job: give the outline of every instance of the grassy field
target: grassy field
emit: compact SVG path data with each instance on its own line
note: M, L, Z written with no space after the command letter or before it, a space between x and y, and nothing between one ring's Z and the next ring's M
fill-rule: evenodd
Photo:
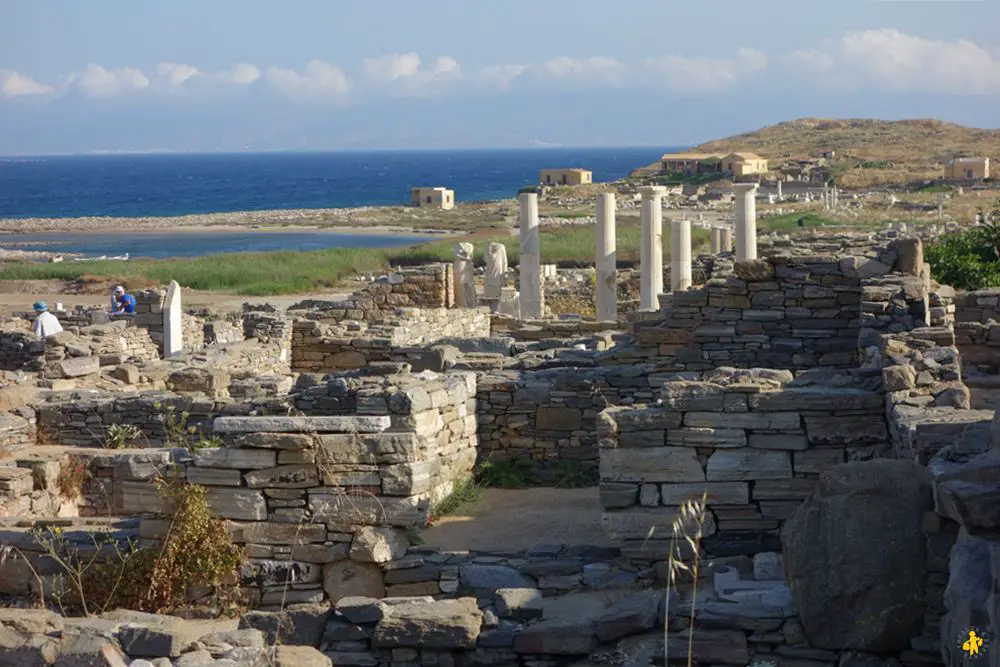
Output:
M449 240L391 249L333 249L305 252L237 253L171 260L43 263L11 262L0 264L0 280L40 280L51 279L74 280L89 276L106 278L127 284L138 279L164 284L174 279L184 287L205 291L217 291L249 296L265 296L302 293L338 287L345 278L360 272L375 271L391 266L409 266L433 262L451 262L454 257L454 241ZM569 225L543 230L541 234L542 262L571 266L588 266L594 263L596 236L595 225ZM639 258L639 227L635 225L618 225L617 254L619 261L637 262ZM475 259L481 265L484 251L491 239L506 245L509 264L517 264L519 244L515 236L499 236L475 241ZM708 244L708 233L696 228L691 235L695 252ZM668 232L664 236L664 257L669 256L670 238Z

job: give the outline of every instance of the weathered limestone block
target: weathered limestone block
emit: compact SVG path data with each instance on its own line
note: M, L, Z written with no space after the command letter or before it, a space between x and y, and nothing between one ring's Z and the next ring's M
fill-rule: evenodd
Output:
M673 529L674 521L681 516L679 507L662 507L652 508L634 507L616 511L607 511L602 514L602 526L606 535L612 539L670 539L674 537ZM710 511L702 524L703 536L712 536L716 531L714 517ZM686 529L690 531L697 526L692 523Z
M195 466L201 467L235 469L263 469L275 467L277 460L277 452L273 450L260 450L221 447L217 448L205 448L196 450L193 455L193 461Z
M660 496L662 505L680 506L689 501L699 501L704 494L707 505L744 505L749 503L749 484L745 482L709 482L700 484L694 483L668 484L660 484Z
M440 460L433 460L391 465L382 467L379 472L381 479L383 494L391 496L410 496L420 494L429 490L434 486L441 471Z
M652 447L639 449L602 449L600 455L600 476L603 481L631 482L694 482L705 481L705 473L697 459L695 450L687 447Z
M246 473L244 477L247 486L251 488L307 488L319 486L319 476L317 467L313 465L284 465L273 468L256 470Z
M89 356L85 357L78 357L61 360L55 364L55 369L57 377L66 378L73 378L100 373L100 361L99 357Z
M814 387L789 387L780 391L751 394L748 399L751 410L767 411L842 411L851 410L878 411L883 408L883 397L880 393L848 388Z
M290 545L325 542L327 530L323 524L311 523L298 525L294 524L269 522L230 522L229 526L234 541L238 543L251 544L284 545Z
M931 508L931 495L926 473L920 465L907 461L879 459L870 461L844 464L822 474L816 494L805 501L782 528L782 552L789 583L809 644L818 648L887 652L907 649L921 628L926 574L926 541L922 528L924 513Z
M707 481L735 481L783 479L792 477L791 459L788 452L743 449L741 450L718 450L709 457L706 468Z
M722 411L724 407L724 401L725 389L720 385L704 382L682 381L675 381L663 385L662 398L664 408L671 410L683 412L692 411ZM779 406L774 410L781 410Z
M877 415L827 416L805 416L805 423L807 436L810 443L818 446L858 445L878 443L887 441L889 437L885 418L880 414Z
M244 521L262 521L267 519L267 506L262 492L236 488L209 488L206 499L212 510L222 518Z
M401 558L405 555L408 544L406 534L402 530L385 527L374 527L366 526L357 530L354 535L349 554L350 558L356 561L366 563L385 563Z
M552 407L544 406L538 408L536 415L536 428L540 430L548 430L571 431L579 430L582 425L582 412L578 409L566 407Z
M747 443L747 436L745 431L741 429L717 428L691 428L670 429L666 434L666 441L668 445L686 447L737 448L745 447Z
M304 417L261 416L259 417L218 417L214 423L214 431L221 434L294 433L377 433L387 430L392 424L389 416L326 416Z
M57 638L63 629L64 621L59 615L47 610L10 608L12 609L0 609L0 664L39 667L53 664L59 653L59 642Z
M352 560L343 560L328 564L323 566L323 587L331 602L335 604L343 598L356 596L376 598L383 598L385 594L385 587L381 568L376 564L356 562Z
M423 649L453 650L475 648L482 622L482 614L474 598L462 598L453 600L403 602L393 606L391 614L378 622L372 636L372 646L379 649L403 647L417 647Z
M995 530L1000 528L1000 486L997 482L1000 477L1000 450L992 449L978 455L965 457L956 455L952 446L940 451L927 466L934 485L935 508L938 513L974 530Z
M227 394L231 378L230 374L224 369L215 367L211 368L196 368L192 367L173 372L168 376L167 383L168 387L174 391L181 392L192 392L203 393L209 396L216 396Z
M690 412L683 416L685 426L736 429L765 430L798 430L801 425L801 418L798 412L755 412L733 413L697 412Z

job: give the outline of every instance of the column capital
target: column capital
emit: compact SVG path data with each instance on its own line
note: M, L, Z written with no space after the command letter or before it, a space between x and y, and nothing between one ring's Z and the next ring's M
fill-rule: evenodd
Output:
M752 192L757 190L759 186L757 183L734 183L732 187L734 191L743 193Z
M668 189L664 186L643 186L638 188L638 192L644 197L664 196Z

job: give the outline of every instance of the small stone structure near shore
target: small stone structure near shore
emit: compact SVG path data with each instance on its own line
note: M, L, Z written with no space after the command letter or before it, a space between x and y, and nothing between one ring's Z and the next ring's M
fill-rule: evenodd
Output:
M639 282L647 288L678 284L674 293L655 293L657 305L612 321L513 318L484 307L456 307L455 270L445 264L395 271L340 302L306 301L284 312L260 306L229 314L164 312L164 292L143 294L140 316L121 322L67 321L66 333L38 342L18 323L0 334L6 386L0 387L0 540L0 596L15 609L0 609L0 664L339 665L363 667L634 665L686 662L691 613L696 664L744 666L964 665L961 647L971 629L990 638L997 629L996 546L1000 429L992 406L1000 307L995 293L959 294L932 281L918 236L834 233L757 239L752 206L737 215L736 249L677 262L692 286L672 280L650 251ZM31 528L56 524L74 545L162 541L171 509L156 486L160 478L198 485L248 559L237 575L247 607L236 619L208 620L116 610L80 619L30 607L65 581ZM604 535L599 544L555 544L541 533L528 548L449 552L419 544L417 537L441 502L466 487L478 463L518 457L538 480L551 481L570 470L593 486ZM684 576L667 596L671 552L691 561L691 546L673 533L679 518L687 531L700 530L698 580ZM166 318L181 323L181 355L162 358ZM218 590L191 588L192 606L212 610ZM682 520L681 506L705 497L704 515ZM653 205L645 207L647 237L659 238ZM613 207L598 216L613 226Z

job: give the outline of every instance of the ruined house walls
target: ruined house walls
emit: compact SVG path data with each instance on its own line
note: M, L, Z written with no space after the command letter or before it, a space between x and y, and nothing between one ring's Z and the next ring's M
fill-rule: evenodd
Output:
M357 321L324 324L317 320L301 319L294 323L292 346L292 370L298 372L329 372L362 368L373 362L406 361L408 354L407 348L430 345L440 339L456 337L484 337L490 334L490 321L488 308L421 309L417 308L395 308L391 319L382 316L380 323L371 325Z
M679 506L706 493L710 517L705 526L705 550L713 557L781 550L778 537L781 524L813 489L820 472L840 463L886 455L891 449L884 416L884 400L878 389L878 372L839 377L838 383L792 379L788 371L719 369L697 381L673 380L662 385L662 406L614 407L602 412L599 420L601 493L605 533L623 542L625 556L642 562L666 559Z
M720 261L714 276L704 287L663 296L660 321L642 321L635 324L636 343L618 350L608 362L634 363L655 358L661 367L676 370L705 370L718 366L805 369L819 367L856 368L857 335L864 319L862 283L873 284L875 277L890 274L899 262L899 248L895 242L879 251L877 257L822 255L805 256L785 255L728 265Z

